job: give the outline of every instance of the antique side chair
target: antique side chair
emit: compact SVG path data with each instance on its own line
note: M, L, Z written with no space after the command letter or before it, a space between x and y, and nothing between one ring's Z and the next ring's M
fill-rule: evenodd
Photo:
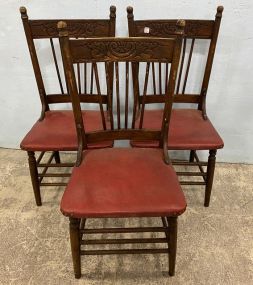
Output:
M181 107L172 109L171 126L168 141L168 150L190 150L190 156L189 161L172 161L173 165L179 165L193 167L197 167L198 171L183 171L177 172L178 176L189 177L200 177L202 181L190 181L188 180L180 181L181 185L205 185L205 191L204 206L209 207L214 174L217 149L223 148L223 141L208 118L206 112L206 97L220 25L223 9L222 5L217 8L216 20L185 20L186 23L182 48L179 71L175 91L174 102ZM133 8L128 6L127 10L129 37L174 37L176 29L176 20L134 20ZM190 70L191 64L195 56L198 60L201 45L207 43L209 48L207 49L205 62L200 62L204 67L198 66L199 71L198 75L201 73L199 92L194 93L187 91L187 84L190 79L196 86L198 82L194 73L191 77ZM153 63L151 80L153 89L162 102L167 79L167 76L162 77L161 72L164 67L160 64L156 67ZM162 119L162 110L147 110L146 118L142 125L147 128L158 128ZM158 143L152 142L131 141L132 147L157 147ZM200 161L196 150L209 150L208 162ZM143 99L139 95L139 105L141 105ZM134 72L138 74L138 66L136 66ZM193 104L197 108L192 108ZM166 65L165 70L169 69Z
M70 238L75 277L81 278L81 255L118 254L167 253L169 257L169 274L174 276L175 268L177 233L177 217L186 210L186 202L175 172L170 162L167 149L167 137L176 77L180 54L184 24L184 20L178 22L177 29L178 36L172 39L144 38L137 38L70 39L67 24L59 21L60 40L67 83L72 100L79 146L78 150L77 161L61 201L61 212L70 219ZM113 109L109 107L110 118L115 117L111 130L105 129L93 132L85 132L81 111L77 80L74 70L75 65L81 62L94 63L102 62L115 64L115 105ZM150 130L142 128L142 122L145 115L144 108L145 104L142 104L140 124L135 127L137 101L136 92L130 88L130 63L144 63L150 64L156 62L168 63L171 67L170 74L164 100L163 119L159 130ZM153 217L162 217L163 226L130 228L85 228L86 218L106 218ZM109 140L130 140L130 139L158 141L159 148L110 148L87 150L87 144ZM146 232L164 232L164 238L85 239L89 234L124 233L143 233ZM167 243L167 247L160 247L140 249L105 249L94 250L80 248L92 245L107 244L135 244L137 243L147 244ZM155 95L146 95L146 89L142 97L157 103ZM103 108L101 108L101 117L105 117ZM121 78L125 84L121 89ZM109 84L108 93L113 92Z
M64 72L62 63L60 53L57 25L58 19L34 20L29 19L25 7L21 7L20 11L29 50L42 106L41 116L24 138L21 143L21 149L27 151L31 178L36 202L37 206L42 206L40 188L43 186L64 186L67 184L62 182L52 182L52 177L69 177L71 173L66 173L66 167L73 167L75 163L62 163L60 159L59 151L77 151L77 140L72 110L52 110L49 106L63 106L62 104L70 103L71 101L63 76ZM116 7L110 6L110 19L66 20L70 31L70 36L74 38L99 37L115 37ZM76 72L78 79L78 90L81 102L86 103L99 103L96 89L98 88L95 76L96 65L90 65L86 64L77 64ZM36 44L41 44L46 42L48 48L52 55L48 60L55 70L58 79L60 92L57 94L51 92L47 92L45 84L47 80L42 71L43 66L39 60L38 52L39 48ZM85 110L81 113L87 130L93 130L100 129L102 124L100 111L92 110ZM88 145L90 148L113 147L113 141L106 141L105 142L93 143ZM41 161L46 152L53 152L46 163ZM48 169L60 169L65 170L64 173L48 173ZM107 65L110 81L114 73L111 64ZM102 104L108 105L108 99L104 94L102 97ZM35 156L35 152L41 153L36 160ZM49 177L51 181L45 182L44 179ZM108 119L105 124L109 125ZM52 163L53 159L57 163Z

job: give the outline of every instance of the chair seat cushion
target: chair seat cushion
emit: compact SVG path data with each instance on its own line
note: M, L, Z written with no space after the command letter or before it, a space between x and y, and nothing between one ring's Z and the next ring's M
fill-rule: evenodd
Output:
M78 167L74 167L71 177L63 196L61 203L61 210L64 215L78 218L87 217L102 217L157 216L177 216L184 212L186 207L186 202L175 172L172 166L164 163L161 149L107 148L109 149L89 150L85 151L82 164Z
M28 151L49 151L62 150L71 151L77 149L77 137L74 119L73 112L69 110L60 111L46 111L45 118L41 121L37 121L30 130L22 141L20 145L21 149ZM102 129L102 122L101 118L100 111L88 110L90 111L83 111L83 119L85 127L86 132L100 130ZM87 146L91 148L113 147L113 141L109 141L107 142L101 142L89 145ZM110 127L108 121L108 129Z
M222 148L224 144L221 138L213 126L209 119L205 120L203 119L201 111L193 109L173 109L172 112L169 130L168 141L168 149L175 150L202 150L217 149ZM159 129L161 126L162 118L163 114L163 110L145 110L143 125L143 128L154 129ZM132 141L131 144L134 147L158 147L158 142L152 141L140 142L142 141ZM138 120L135 125L138 126Z

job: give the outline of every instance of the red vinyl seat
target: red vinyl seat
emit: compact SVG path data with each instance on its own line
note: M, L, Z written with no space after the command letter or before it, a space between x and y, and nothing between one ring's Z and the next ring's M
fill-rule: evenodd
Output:
M169 132L168 139L168 149L177 150L201 150L218 149L222 148L224 144L221 138L213 126L209 119L205 120L203 119L201 111L194 109L173 109L172 112ZM162 110L146 110L144 115L143 128L154 129L158 129L161 127L162 117ZM147 141L143 142L139 141L132 141L131 144L134 147L158 147L158 142L151 142ZM136 124L138 127L138 120Z
M46 111L45 118L41 121L37 121L30 130L22 141L20 145L21 149L28 151L73 151L77 149L77 137L73 112L66 110L62 111L55 110L57 111ZM87 132L99 130L103 129L100 111L90 110L88 111L82 111L83 119ZM94 143L87 146L91 148L95 148L112 147L114 142L111 141L106 142ZM109 122L107 128L110 129Z
M70 180L62 198L61 205L61 210L64 215L77 218L90 217L110 217L153 216L177 216L183 213L186 208L186 202L175 172L171 165L166 165L163 161L161 149L151 149L107 148L109 149L89 150L84 152L85 158L80 166L74 168Z

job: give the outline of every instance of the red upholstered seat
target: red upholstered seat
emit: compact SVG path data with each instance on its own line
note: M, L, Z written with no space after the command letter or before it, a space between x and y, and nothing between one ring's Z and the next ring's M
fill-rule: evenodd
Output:
M77 149L77 138L73 112L68 110L60 111L47 111L45 117L43 121L37 121L30 130L25 137L21 143L21 149L28 151L53 151L62 150L71 151ZM102 124L100 111L89 110L91 111L83 111L83 116L86 132L99 130L103 129ZM113 147L113 142L111 141L88 145L90 148ZM108 121L108 129L109 127L109 123Z
M151 216L177 216L183 213L186 207L186 202L175 172L171 166L167 165L163 162L161 149L142 149L120 148L110 148L106 149L92 150L85 151L83 163L78 167L74 167L70 180L62 198L61 205L61 210L64 215L78 218L85 217L110 217Z
M168 145L168 149L177 150L185 150L189 149L198 150L202 150L217 149L222 148L224 144L221 138L213 126L209 119L205 120L203 119L201 111L193 109L173 109L171 119L169 132ZM162 110L146 110L144 116L143 127L151 129L159 129L161 125L162 117ZM151 142L147 141L143 142L132 141L131 145L135 147L157 147L159 143L155 142ZM138 121L135 125L138 126Z

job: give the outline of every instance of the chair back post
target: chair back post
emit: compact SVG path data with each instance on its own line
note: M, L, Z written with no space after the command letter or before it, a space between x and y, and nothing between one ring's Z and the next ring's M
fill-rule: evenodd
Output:
M136 110L135 119L137 119L140 108L140 94L138 77L139 71L139 64L137 63L132 63L132 75L134 87L134 97L136 104ZM129 36L133 37L134 35L135 37L135 29L134 20L133 7L129 6L128 6L126 10L127 10L128 26ZM135 123L133 119L133 127Z
M203 111L202 112L203 117L206 121L207 117L206 110L206 95L209 83L212 67L215 51L219 32L222 15L224 9L222 5L217 7L217 12L215 18L214 26L212 34L211 42L209 48L209 49L206 66L205 69L204 76L201 89L201 95L202 99L198 106L198 109Z
M114 69L114 65L110 63L104 65L108 73L108 77L109 83L108 88L108 92L107 97L108 95L108 102L107 109L109 112L111 108L112 110L113 99L113 95L112 97L113 91L113 85ZM110 6L110 13L109 18L110 16L110 22L109 37L115 37L115 33L116 33L115 29L116 25L116 6L112 6L114 5Z
M110 6L110 16L109 14L110 20L110 28L109 33L111 37L115 37L116 16L116 6Z
M172 107L175 90L177 75L180 58L181 49L185 26L185 21L183 20L178 20L178 21L176 25L176 40L173 53L173 60L171 64L171 69L169 78L166 89L165 90L165 110L163 119L161 136L160 145L163 149L164 156L164 160L166 164L171 164L170 159L168 153L167 144L168 146L168 140L169 124L171 116Z
M40 121L44 119L45 113L45 112L49 110L49 106L47 101L45 88L44 85L40 68L38 60L34 43L32 36L31 30L27 13L27 9L24 7L20 7L21 18L22 20L25 33L28 46L31 59L34 71L38 89L39 94L42 106L41 115L39 119Z
M127 10L128 25L129 37L131 34L131 36L135 35L134 19L133 8L134 7L129 6L128 5Z
M76 125L78 145L77 157L76 166L80 166L82 159L83 148L87 148L87 144L85 134L82 113L80 105L80 100L78 95L78 91L77 84L75 80L75 74L73 66L72 61L69 44L69 35L67 29L67 24L61 20L57 25L59 32L59 38L62 54L63 60L63 64L65 72L66 80L70 94L76 93L76 96L71 96L71 98Z

